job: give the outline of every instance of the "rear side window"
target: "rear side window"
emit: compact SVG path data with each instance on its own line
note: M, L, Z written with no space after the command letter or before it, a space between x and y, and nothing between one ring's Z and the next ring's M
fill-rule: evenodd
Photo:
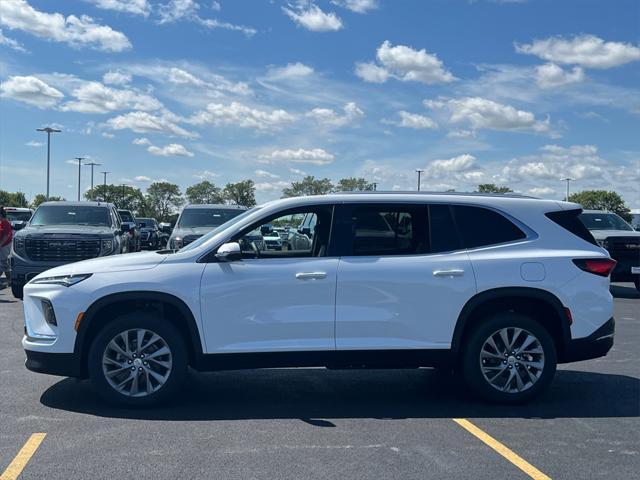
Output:
M426 205L363 205L354 207L352 215L352 255L357 256L404 255L420 254L428 252L427 223Z
M460 240L453 219L449 205L434 205L429 205L429 221L430 253L437 253L457 250L461 248Z
M584 224L580 218L582 211L581 209L574 209L572 210L562 210L553 212L549 212L545 214L552 221L582 239L594 245L598 245L593 236Z
M472 248L520 240L526 238L526 234L510 220L495 211L480 207L472 206L463 206L457 205L453 207L456 222L466 248Z

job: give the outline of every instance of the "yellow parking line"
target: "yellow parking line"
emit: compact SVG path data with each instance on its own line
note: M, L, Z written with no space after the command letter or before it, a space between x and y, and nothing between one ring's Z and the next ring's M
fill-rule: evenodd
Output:
M33 433L19 452L0 477L0 480L13 480L17 479L46 436L46 433Z
M507 447L489 435L469 421L465 419L451 419L456 423L494 450L535 480L550 480L552 479L533 466Z

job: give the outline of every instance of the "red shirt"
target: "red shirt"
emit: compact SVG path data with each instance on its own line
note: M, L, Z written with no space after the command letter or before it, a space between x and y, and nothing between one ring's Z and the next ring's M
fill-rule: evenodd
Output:
M12 240L13 234L13 230L10 222L6 219L0 219L0 247L4 247L10 244Z

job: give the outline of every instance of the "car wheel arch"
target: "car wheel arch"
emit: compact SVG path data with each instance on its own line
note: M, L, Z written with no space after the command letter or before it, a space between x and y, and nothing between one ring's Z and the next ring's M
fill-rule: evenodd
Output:
M133 308L141 308L145 306L156 309L161 308L164 315L167 311L178 314L166 318L174 324L181 332L185 338L189 353L189 362L193 365L200 363L203 353L200 334L195 318L190 308L179 298L169 293L153 291L131 291L111 294L100 298L91 304L84 314L77 333L74 348L74 352L80 360L83 376L86 376L87 356L93 339L98 331L109 321L107 317L116 318L120 312L129 311Z
M551 315L540 318L534 318L542 323L552 336L560 353L571 339L570 324L564 305L553 293L543 289L528 287L503 287L483 291L478 293L466 302L458 317L454 331L451 345L452 357L458 358L464 343L465 336L470 332L474 324L489 315L501 311L512 310L531 315L531 307L536 312L544 312Z

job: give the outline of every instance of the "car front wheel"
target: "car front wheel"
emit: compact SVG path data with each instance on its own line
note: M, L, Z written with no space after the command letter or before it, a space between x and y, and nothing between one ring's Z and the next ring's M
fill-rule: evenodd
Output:
M548 387L552 380L556 371L557 359L556 349L553 340L545 328L533 319L523 315L511 312L505 312L491 317L480 323L468 338L462 361L464 379L473 392L482 398L490 401L502 403L522 403L538 395Z
M170 323L141 312L135 312L120 316L105 326L95 339L90 349L88 361L89 376L98 393L110 402L130 406L147 406L167 400L177 391L186 374L187 364L187 352L181 333Z

